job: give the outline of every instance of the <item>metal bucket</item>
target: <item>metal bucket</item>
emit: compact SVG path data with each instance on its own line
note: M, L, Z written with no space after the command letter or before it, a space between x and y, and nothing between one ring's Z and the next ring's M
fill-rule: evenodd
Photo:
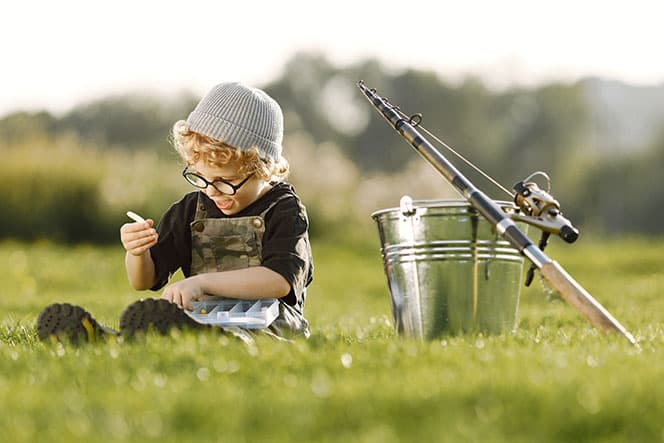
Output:
M400 207L377 211L371 215L378 225L384 267L388 282L396 330L401 336L430 339L442 336L474 332L497 334L514 330L516 326L524 258L506 241L501 238L490 224L466 200L412 200L404 195ZM496 202L507 212L514 211L515 207L510 202ZM519 223L520 228L525 231L527 226Z

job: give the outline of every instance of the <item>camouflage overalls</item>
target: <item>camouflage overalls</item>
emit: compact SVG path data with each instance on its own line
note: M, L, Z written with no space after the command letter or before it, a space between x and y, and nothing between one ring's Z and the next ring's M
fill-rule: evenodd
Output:
M191 275L239 269L262 265L262 238L265 231L265 216L279 201L290 196L286 194L281 196L271 203L260 215L232 218L209 218L199 193L194 220L190 224L192 239L192 252ZM269 331L281 337L287 337L295 335L309 336L308 322L298 311L280 299L279 304L279 315L269 327Z

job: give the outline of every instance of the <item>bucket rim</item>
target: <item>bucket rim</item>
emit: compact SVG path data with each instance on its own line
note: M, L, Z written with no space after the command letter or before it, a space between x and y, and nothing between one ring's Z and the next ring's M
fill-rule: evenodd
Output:
M459 208L472 207L468 200L460 198L457 199L447 198L441 199L428 199L412 200L413 207L422 208L442 207L445 208ZM398 207L385 208L374 211L371 215L372 218L376 218L381 215L394 212L401 212L401 208L397 206ZM518 209L518 208L512 201L494 200L494 202L503 208Z

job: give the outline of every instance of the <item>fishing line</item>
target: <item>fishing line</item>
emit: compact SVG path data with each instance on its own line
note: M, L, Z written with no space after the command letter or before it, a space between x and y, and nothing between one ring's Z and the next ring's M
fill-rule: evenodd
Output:
M422 114L418 113L409 116L403 113L399 107L391 104L387 98L383 99L398 113L407 119L412 126L419 128L447 150L453 154L491 183L507 194L512 199L514 198L514 194L466 158L431 132L421 125L422 119Z

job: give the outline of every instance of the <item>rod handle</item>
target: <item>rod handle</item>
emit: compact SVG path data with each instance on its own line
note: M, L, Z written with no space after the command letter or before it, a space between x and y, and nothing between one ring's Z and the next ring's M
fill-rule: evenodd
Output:
M639 346L632 335L595 299L578 283L555 261L551 261L541 266L540 272L553 286L561 295L563 299L574 307L596 327L606 333L613 332L617 332L621 334L633 345Z

